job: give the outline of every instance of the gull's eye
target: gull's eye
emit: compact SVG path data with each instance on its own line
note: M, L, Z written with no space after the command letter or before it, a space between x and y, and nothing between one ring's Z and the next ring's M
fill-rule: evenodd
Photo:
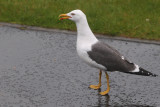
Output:
M75 13L71 13L72 16L76 14Z

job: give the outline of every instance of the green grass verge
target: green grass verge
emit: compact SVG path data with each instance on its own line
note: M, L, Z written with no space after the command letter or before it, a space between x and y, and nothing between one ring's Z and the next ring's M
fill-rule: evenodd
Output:
M77 9L81 9L87 16L89 24L92 30L96 33L105 34L113 36L120 36L133 38L137 38L155 40L160 40L160 0L0 0L0 21L2 22L6 22L22 24L36 26L41 26L43 27L54 28L72 30L76 30L75 24L72 22L68 20L60 21L58 19L59 14L64 13L70 12L72 10Z

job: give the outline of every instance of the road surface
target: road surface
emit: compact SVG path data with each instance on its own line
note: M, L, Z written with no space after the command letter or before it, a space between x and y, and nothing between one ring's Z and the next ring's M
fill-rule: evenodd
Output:
M160 106L160 76L156 77L150 77L140 76L116 72L109 73L110 79L110 85L111 89L109 95L103 96L99 95L99 91L104 91L106 88L106 79L104 73L102 76L102 86L100 90L94 90L89 88L88 89L89 85L98 83L98 78L99 74L98 70L87 65L81 61L77 55L76 50L76 35L74 34L60 32L35 30L31 29L22 29L6 26L0 26L0 107L116 107L156 107ZM134 62L146 69L156 74L160 75L160 45L157 44L136 42L121 40L108 39L104 37L100 37L100 41L101 40L116 48L122 55L126 56L129 60Z

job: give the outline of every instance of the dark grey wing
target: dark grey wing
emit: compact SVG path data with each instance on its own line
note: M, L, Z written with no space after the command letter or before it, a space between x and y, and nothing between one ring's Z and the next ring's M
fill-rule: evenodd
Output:
M135 69L135 65L132 63L131 63L125 59L123 58L122 57L119 52L115 49L106 44L101 42L98 42L92 46L92 50L87 52L90 58L95 61L95 62L104 66L107 68L107 71L116 71L127 72L131 71Z

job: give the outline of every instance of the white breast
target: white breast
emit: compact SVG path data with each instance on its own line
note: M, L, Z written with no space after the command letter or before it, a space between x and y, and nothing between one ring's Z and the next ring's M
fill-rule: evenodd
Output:
M92 45L98 42L97 38L94 35L90 28L86 19L86 17L82 17L84 18L80 18L82 19L76 22L77 30L77 52L79 56L83 61L92 66L103 70L105 70L107 69L103 66L99 64L98 64L90 58L87 52L90 51L91 51L91 49Z
M91 45L95 43L94 42L96 43L98 41L94 41L93 43L93 40L91 44L89 41L87 42L86 43L84 39L84 41L80 41L78 42L77 40L77 52L79 57L86 63L91 66L99 69L105 70L107 69L103 66L97 63L90 58L87 52L90 51L91 51Z

